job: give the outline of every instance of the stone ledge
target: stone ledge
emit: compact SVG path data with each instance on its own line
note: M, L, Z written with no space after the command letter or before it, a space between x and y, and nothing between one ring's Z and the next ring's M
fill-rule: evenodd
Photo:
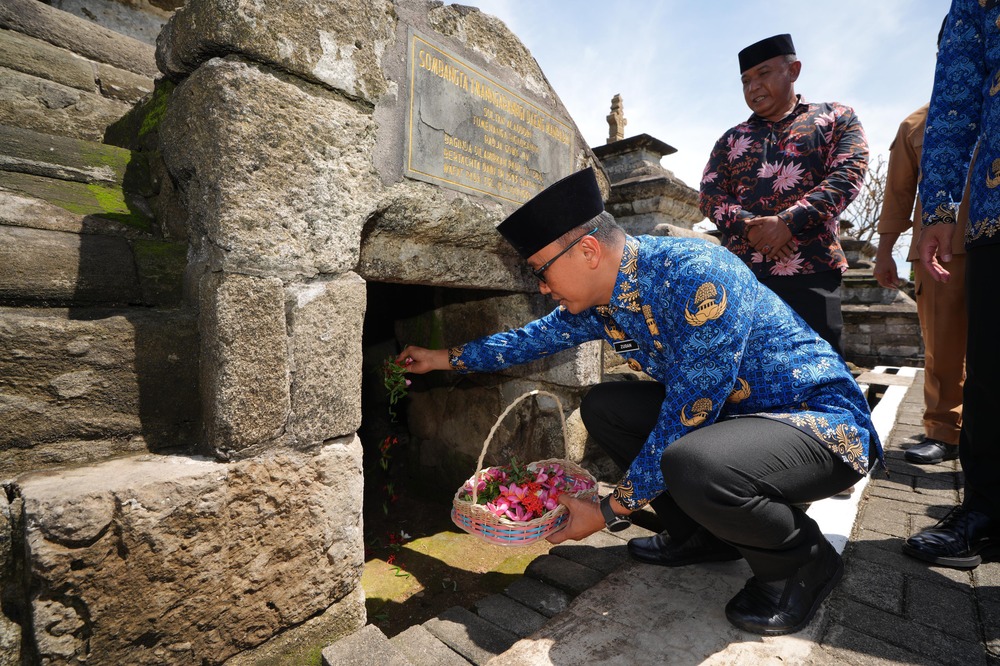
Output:
M411 663L397 647L374 625L367 625L359 631L329 646L322 651L322 662L324 666L411 666Z
M517 636L496 626L465 609L457 606L447 610L438 617L423 623L428 631L444 643L477 666L484 666L491 658L504 652L517 642Z
M413 666L468 666L469 662L438 639L422 625L415 625L391 638L390 641L412 662Z
M36 0L4 0L0 5L0 27L10 29L82 55L95 61L105 63L152 78L158 75L156 67L153 47L63 11L56 9Z

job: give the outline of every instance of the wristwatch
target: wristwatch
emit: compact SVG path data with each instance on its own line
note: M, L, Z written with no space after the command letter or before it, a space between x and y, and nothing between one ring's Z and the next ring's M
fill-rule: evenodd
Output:
M610 504L612 496L609 494L600 500L599 506L607 528L609 531L614 532L622 531L633 524L629 516L616 514L613 510Z

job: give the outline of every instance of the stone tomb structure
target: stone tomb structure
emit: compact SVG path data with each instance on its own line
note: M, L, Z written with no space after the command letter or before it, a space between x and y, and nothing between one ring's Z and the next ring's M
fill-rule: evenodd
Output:
M0 125L26 149L1 163L0 204L8 270L0 271L4 307L0 336L7 372L2 383L3 489L0 499L0 559L3 588L0 663L183 664L249 663L334 641L364 625L362 515L362 383L365 361L406 342L443 346L526 321L549 310L529 272L493 229L512 209L555 180L597 161L532 56L501 22L472 8L431 2L289 0L259 3L200 0L175 11L153 49L33 0L3 0L0 15L2 75L24 87L44 86L69 104L21 107L0 95ZM496 439L497 454L583 459L586 437L575 411L582 390L602 377L601 347L595 343L501 376L434 378L412 393L408 426L421 458L454 487L468 476L495 416L519 394L539 386L559 395L569 417L570 447L565 450L552 402L525 402ZM157 69L156 89L129 112L134 97L99 119L66 85L96 87L135 61L147 91ZM27 149L38 143L81 156L83 166L50 165ZM72 181L97 198L88 208L50 193ZM44 73L20 55L22 42L65 65ZM86 60L82 83L52 81L81 57ZM87 170L96 159L121 164L120 173ZM32 264L55 246L64 259Z

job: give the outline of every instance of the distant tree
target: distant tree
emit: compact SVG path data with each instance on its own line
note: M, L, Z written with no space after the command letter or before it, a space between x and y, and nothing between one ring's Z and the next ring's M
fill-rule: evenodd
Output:
M841 216L842 224L846 222L850 224L844 231L847 235L862 241L872 241L876 237L878 220L881 210L885 192L887 165L886 160L879 154L870 164L859 194Z

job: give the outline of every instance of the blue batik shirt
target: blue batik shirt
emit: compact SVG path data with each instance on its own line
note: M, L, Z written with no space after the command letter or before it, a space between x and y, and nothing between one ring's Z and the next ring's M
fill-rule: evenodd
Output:
M974 150L979 150L969 180L970 192L969 219L965 236L967 248L1000 242L1000 167L1000 2L996 0L954 0L942 35L922 149L920 195L923 208L922 222L925 227L942 223L955 224Z
M486 372L524 363L597 339L613 343L633 340L635 351L621 353L631 368L643 371L664 385L666 394L655 428L615 490L615 497L626 507L637 510L666 489L659 462L665 447L692 430L726 417L761 416L785 422L816 438L860 474L868 473L870 446L882 455L866 400L840 356L769 289L760 284L741 259L721 247L699 239L628 236L610 304L573 314L561 307L522 328L481 338L450 350L452 368L462 372Z

